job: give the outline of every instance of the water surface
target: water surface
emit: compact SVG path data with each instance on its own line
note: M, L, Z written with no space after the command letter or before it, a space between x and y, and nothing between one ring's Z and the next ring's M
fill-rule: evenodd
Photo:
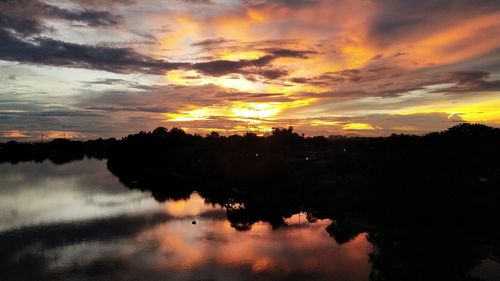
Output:
M286 227L274 228L268 223L258 222L247 231L238 231L227 221L225 209L221 205L207 203L199 194L193 193L187 200L156 202L149 193L126 188L106 168L105 162L87 159L62 165L55 165L49 162L40 163L0 164L0 280L354 280L368 280L372 267L369 261L369 254L374 250L365 233L360 233L346 243L338 244L325 229L333 222L329 218L309 223L304 212L285 218Z

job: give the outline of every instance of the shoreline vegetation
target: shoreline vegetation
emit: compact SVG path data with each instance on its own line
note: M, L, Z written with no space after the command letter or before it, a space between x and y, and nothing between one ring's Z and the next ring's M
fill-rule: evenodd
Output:
M241 202L247 208L252 205L239 198L263 202L273 200L272 209L282 208L285 215L307 211L316 217L331 212L331 205L335 205L335 212L358 217L362 220L400 227L404 221L413 226L420 223L459 224L465 221L477 221L477 213L487 213L499 218L500 186L500 129L478 124L463 123L441 132L431 133L424 136L394 135L387 137L316 137L306 138L294 132L292 128L274 130L270 136L262 137L249 133L244 135L222 136L214 132L206 136L190 135L179 129L158 128L151 132L141 132L120 139L94 140L84 142L59 139L46 143L22 143L10 142L0 145L0 162L41 161L47 159L56 164L88 158L107 159L107 167L126 187L151 191L154 198L159 201L188 198L195 190L213 203L218 203L238 213L237 207ZM257 208L262 213L241 222L235 221L235 227L243 230L256 221L265 220L278 227L283 221L283 215L274 216L263 204Z
M44 142L26 142L14 141L0 142L0 163L8 162L12 164L28 161L39 162L49 160L55 164L61 164L85 158L95 158L101 160L108 158L108 153L114 145L122 143L133 138L146 138L146 136L163 139L165 145L186 145L201 146L209 144L214 145L214 140L218 140L220 145L230 142L242 141L246 143L259 143L261 148L280 142L287 149L297 149L293 151L287 151L287 154L305 154L309 153L316 155L320 152L325 152L325 149L315 152L316 148L337 148L364 143L368 145L372 144L395 143L399 142L403 144L412 139L415 145L420 140L421 145L430 144L434 141L449 141L454 143L462 141L475 139L479 141L494 141L499 139L500 129L480 124L463 123L440 132L434 132L423 135L394 134L384 137L371 137L332 135L327 137L323 136L306 137L293 131L293 127L285 128L276 128L267 136L258 136L254 133L247 133L243 135L234 135L224 136L215 131L205 136L197 134L191 135L178 128L173 127L170 131L166 128L160 127L150 132L142 131L138 133L129 135L119 140L115 138L87 140L83 141L59 138ZM283 153L283 148L278 148L272 153Z
M500 129L477 124L461 124L441 132L431 133L424 136L394 135L387 137L367 138L363 137L305 138L289 129L275 129L268 137L260 137L253 134L224 136L214 133L206 136L190 135L179 129L158 128L151 132L141 132L119 140L113 139L79 142L61 139L37 144L11 142L0 145L0 162L41 161L48 159L57 164L89 157L107 160L107 167L126 187L150 192L157 202L186 199L195 191L208 203L222 205L227 210L227 218L233 228L242 231L250 230L253 224L260 221L268 222L273 228L286 227L286 218L298 213L306 213L309 221L328 218L333 221L326 231L340 244L351 240L361 233L367 233L367 239L375 246L370 258L373 268L370 280L481 280L471 276L471 270L487 259L499 260L500 254Z

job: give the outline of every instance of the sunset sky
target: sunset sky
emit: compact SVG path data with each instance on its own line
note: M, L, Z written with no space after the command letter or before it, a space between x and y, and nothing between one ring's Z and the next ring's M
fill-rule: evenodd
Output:
M43 132L47 138L63 137L83 139L101 137L117 137L158 127L180 127L191 133L205 134L215 131L225 134L252 132L264 135L274 127L293 126L297 132L309 135L354 135L375 136L396 133L421 134L450 127L460 122L478 122L500 127L500 0L168 0L107 0L0 0L0 140L38 140Z

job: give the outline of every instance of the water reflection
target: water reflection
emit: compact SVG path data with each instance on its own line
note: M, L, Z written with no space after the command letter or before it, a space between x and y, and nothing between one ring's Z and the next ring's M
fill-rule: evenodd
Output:
M386 281L415 280L500 280L499 245L494 233L484 231L487 227L467 222L463 232L446 232L446 227L435 228L430 224L418 231L404 234L399 231L361 227L362 223L355 224L330 220L331 216L314 216L305 212L294 213L301 200L292 204L278 203L268 196L241 197L239 202L228 198L221 198L216 194L198 194L182 195L171 189L166 190L182 200L172 200L162 192L152 194L157 198L169 199L164 202L155 201L149 192L125 188L107 169L104 162L89 159L58 166L50 163L25 163L17 165L0 165L0 280L284 280L382 280Z
M86 160L62 165L55 165L49 162L41 163L25 163L17 165L0 164L0 231L33 225L52 223L59 223L65 221L86 220L114 216L121 214L155 210L159 207L148 194L137 191L129 191L123 188L117 179L108 173L104 162L96 160Z
M205 213L209 213L212 211L217 212L220 214L225 214L224 210L220 206L218 207L214 204L208 204L198 193L194 192L194 193L190 195L188 199L184 200L179 200L175 201L173 200L165 202L164 207L165 212L171 216L176 218L189 217L193 217L195 218Z
M274 230L268 223L257 223L250 231L240 232L231 227L225 219L209 219L203 218L194 226L188 221L178 220L159 225L143 233L138 237L142 241L152 241L159 244L158 249L154 254L154 267L163 269L169 272L168 276L174 280L193 280L200 276L204 276L210 280L296 280L307 279L314 276L316 280L367 280L370 269L367 254L371 248L364 235L360 235L352 241L344 245L340 245L330 238L325 230L329 222L323 221L313 224L308 223L293 225L293 227Z
M0 165L0 280L236 280L367 280L371 269L368 259L372 248L364 232L343 244L337 243L326 230L333 222L328 219L318 220L298 213L283 220L289 227L275 229L267 222L255 222L249 231L242 232L235 229L227 219L227 209L221 205L209 203L195 192L186 200L157 202L151 198L150 194L125 188L107 171L103 162L95 160L86 160L59 166L48 163L25 163L17 165Z

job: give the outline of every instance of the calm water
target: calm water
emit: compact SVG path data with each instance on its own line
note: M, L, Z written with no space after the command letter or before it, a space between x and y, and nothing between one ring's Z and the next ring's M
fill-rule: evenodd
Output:
M268 223L257 223L248 231L236 231L226 219L226 211L221 206L208 204L195 192L187 200L179 201L156 202L148 192L130 190L122 185L106 168L105 162L96 160L86 160L62 165L47 163L0 164L0 280L237 280L369 280L372 267L369 256L375 248L367 239L367 233L361 233L348 242L340 245L327 233L326 227L331 224L331 220L320 220L310 224L305 218L305 214L298 214L285 219L287 226L273 230ZM486 280L499 280L500 265L489 258L480 262L471 274Z

